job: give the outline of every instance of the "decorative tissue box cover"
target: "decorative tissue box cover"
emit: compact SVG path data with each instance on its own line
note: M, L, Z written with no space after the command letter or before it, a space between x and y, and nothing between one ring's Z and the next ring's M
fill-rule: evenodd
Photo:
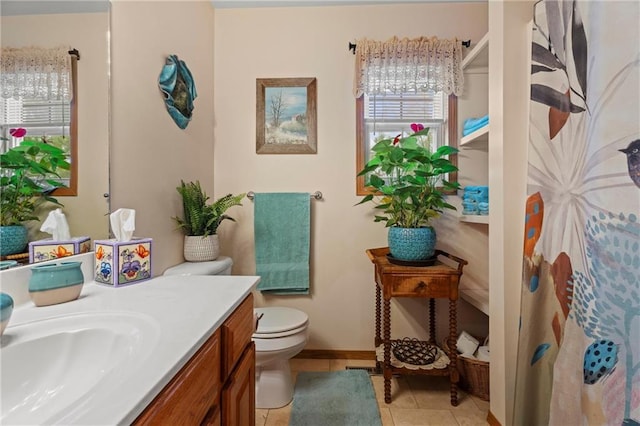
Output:
M54 241L52 238L29 242L29 263L35 263L55 259L88 252L91 251L91 241L90 237L84 236L79 237L75 237L68 240Z
M108 240L95 240L95 281L101 283L108 284L116 287L140 282L151 278L151 266L152 238L134 238L133 240L125 242L121 242L114 239Z

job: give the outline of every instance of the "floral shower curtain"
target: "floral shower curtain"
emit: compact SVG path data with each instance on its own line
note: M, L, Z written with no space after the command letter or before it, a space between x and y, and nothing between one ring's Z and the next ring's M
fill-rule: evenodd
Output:
M530 131L521 315L514 425L604 425L640 425L640 29L640 1L540 1L535 7L532 41Z

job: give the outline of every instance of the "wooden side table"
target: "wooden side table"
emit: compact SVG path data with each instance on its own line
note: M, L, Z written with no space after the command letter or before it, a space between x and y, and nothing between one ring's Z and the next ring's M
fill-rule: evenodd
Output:
M384 394L386 403L391 403L391 382L392 374L449 375L452 406L457 406L457 384L459 380L456 345L457 337L457 310L458 288L462 270L467 261L440 250L436 250L437 255L449 258L458 268L453 267L438 261L432 266L421 267L411 266L402 266L390 263L387 256L390 250L386 247L365 250L375 267L376 297L376 307L375 342L376 348L383 343L384 351L384 362L376 361L378 370L382 369L384 377ZM437 346L436 329L435 298L449 298L449 335L447 340L448 354L450 361L448 368L440 369L410 369L391 366L391 345L393 341L390 335L391 324L390 302L393 297L413 297L429 299L429 343Z

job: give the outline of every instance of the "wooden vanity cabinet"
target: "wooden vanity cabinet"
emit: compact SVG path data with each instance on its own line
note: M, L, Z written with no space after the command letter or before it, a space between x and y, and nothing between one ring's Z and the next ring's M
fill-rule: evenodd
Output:
M255 345L253 341L245 352L240 362L227 381L222 393L222 409L223 415L222 419L224 425L255 425Z
M250 293L240 305L224 322L146 408L135 421L133 425L207 425L242 426L255 424L255 346L251 340L253 332L253 297Z

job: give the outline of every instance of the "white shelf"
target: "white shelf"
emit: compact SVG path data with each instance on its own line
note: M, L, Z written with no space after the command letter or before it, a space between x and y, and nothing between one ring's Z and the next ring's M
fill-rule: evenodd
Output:
M459 288L461 298L478 309L479 310L489 316L489 289L471 288Z
M468 52L461 64L463 72L470 75L468 87L465 87L465 95L459 99L459 108L462 104L459 117L478 117L487 113L488 101L489 34L487 32ZM460 168L459 176L468 184L478 184L487 182L489 139L490 125L487 125L459 139L459 146L464 166ZM460 298L488 316L490 315L489 303L490 285L485 268L469 269L469 275L463 277L462 285L459 289ZM462 231L468 236L469 240L464 242L475 249L484 249L484 241L488 236L489 215L469 215L459 214L458 219L459 223L482 224L478 226L465 225ZM477 283L473 278L477 276ZM462 124L459 120L458 125Z
M460 146L465 148L465 146L469 147L472 145L479 145L488 143L488 138L490 127L489 123L487 125L465 136L460 139Z
M462 61L461 66L465 72L471 72L475 71L484 72L488 72L489 54L489 33L486 33L480 40L469 52Z
M459 220L463 222L474 223L485 224L489 225L489 215L460 215Z

